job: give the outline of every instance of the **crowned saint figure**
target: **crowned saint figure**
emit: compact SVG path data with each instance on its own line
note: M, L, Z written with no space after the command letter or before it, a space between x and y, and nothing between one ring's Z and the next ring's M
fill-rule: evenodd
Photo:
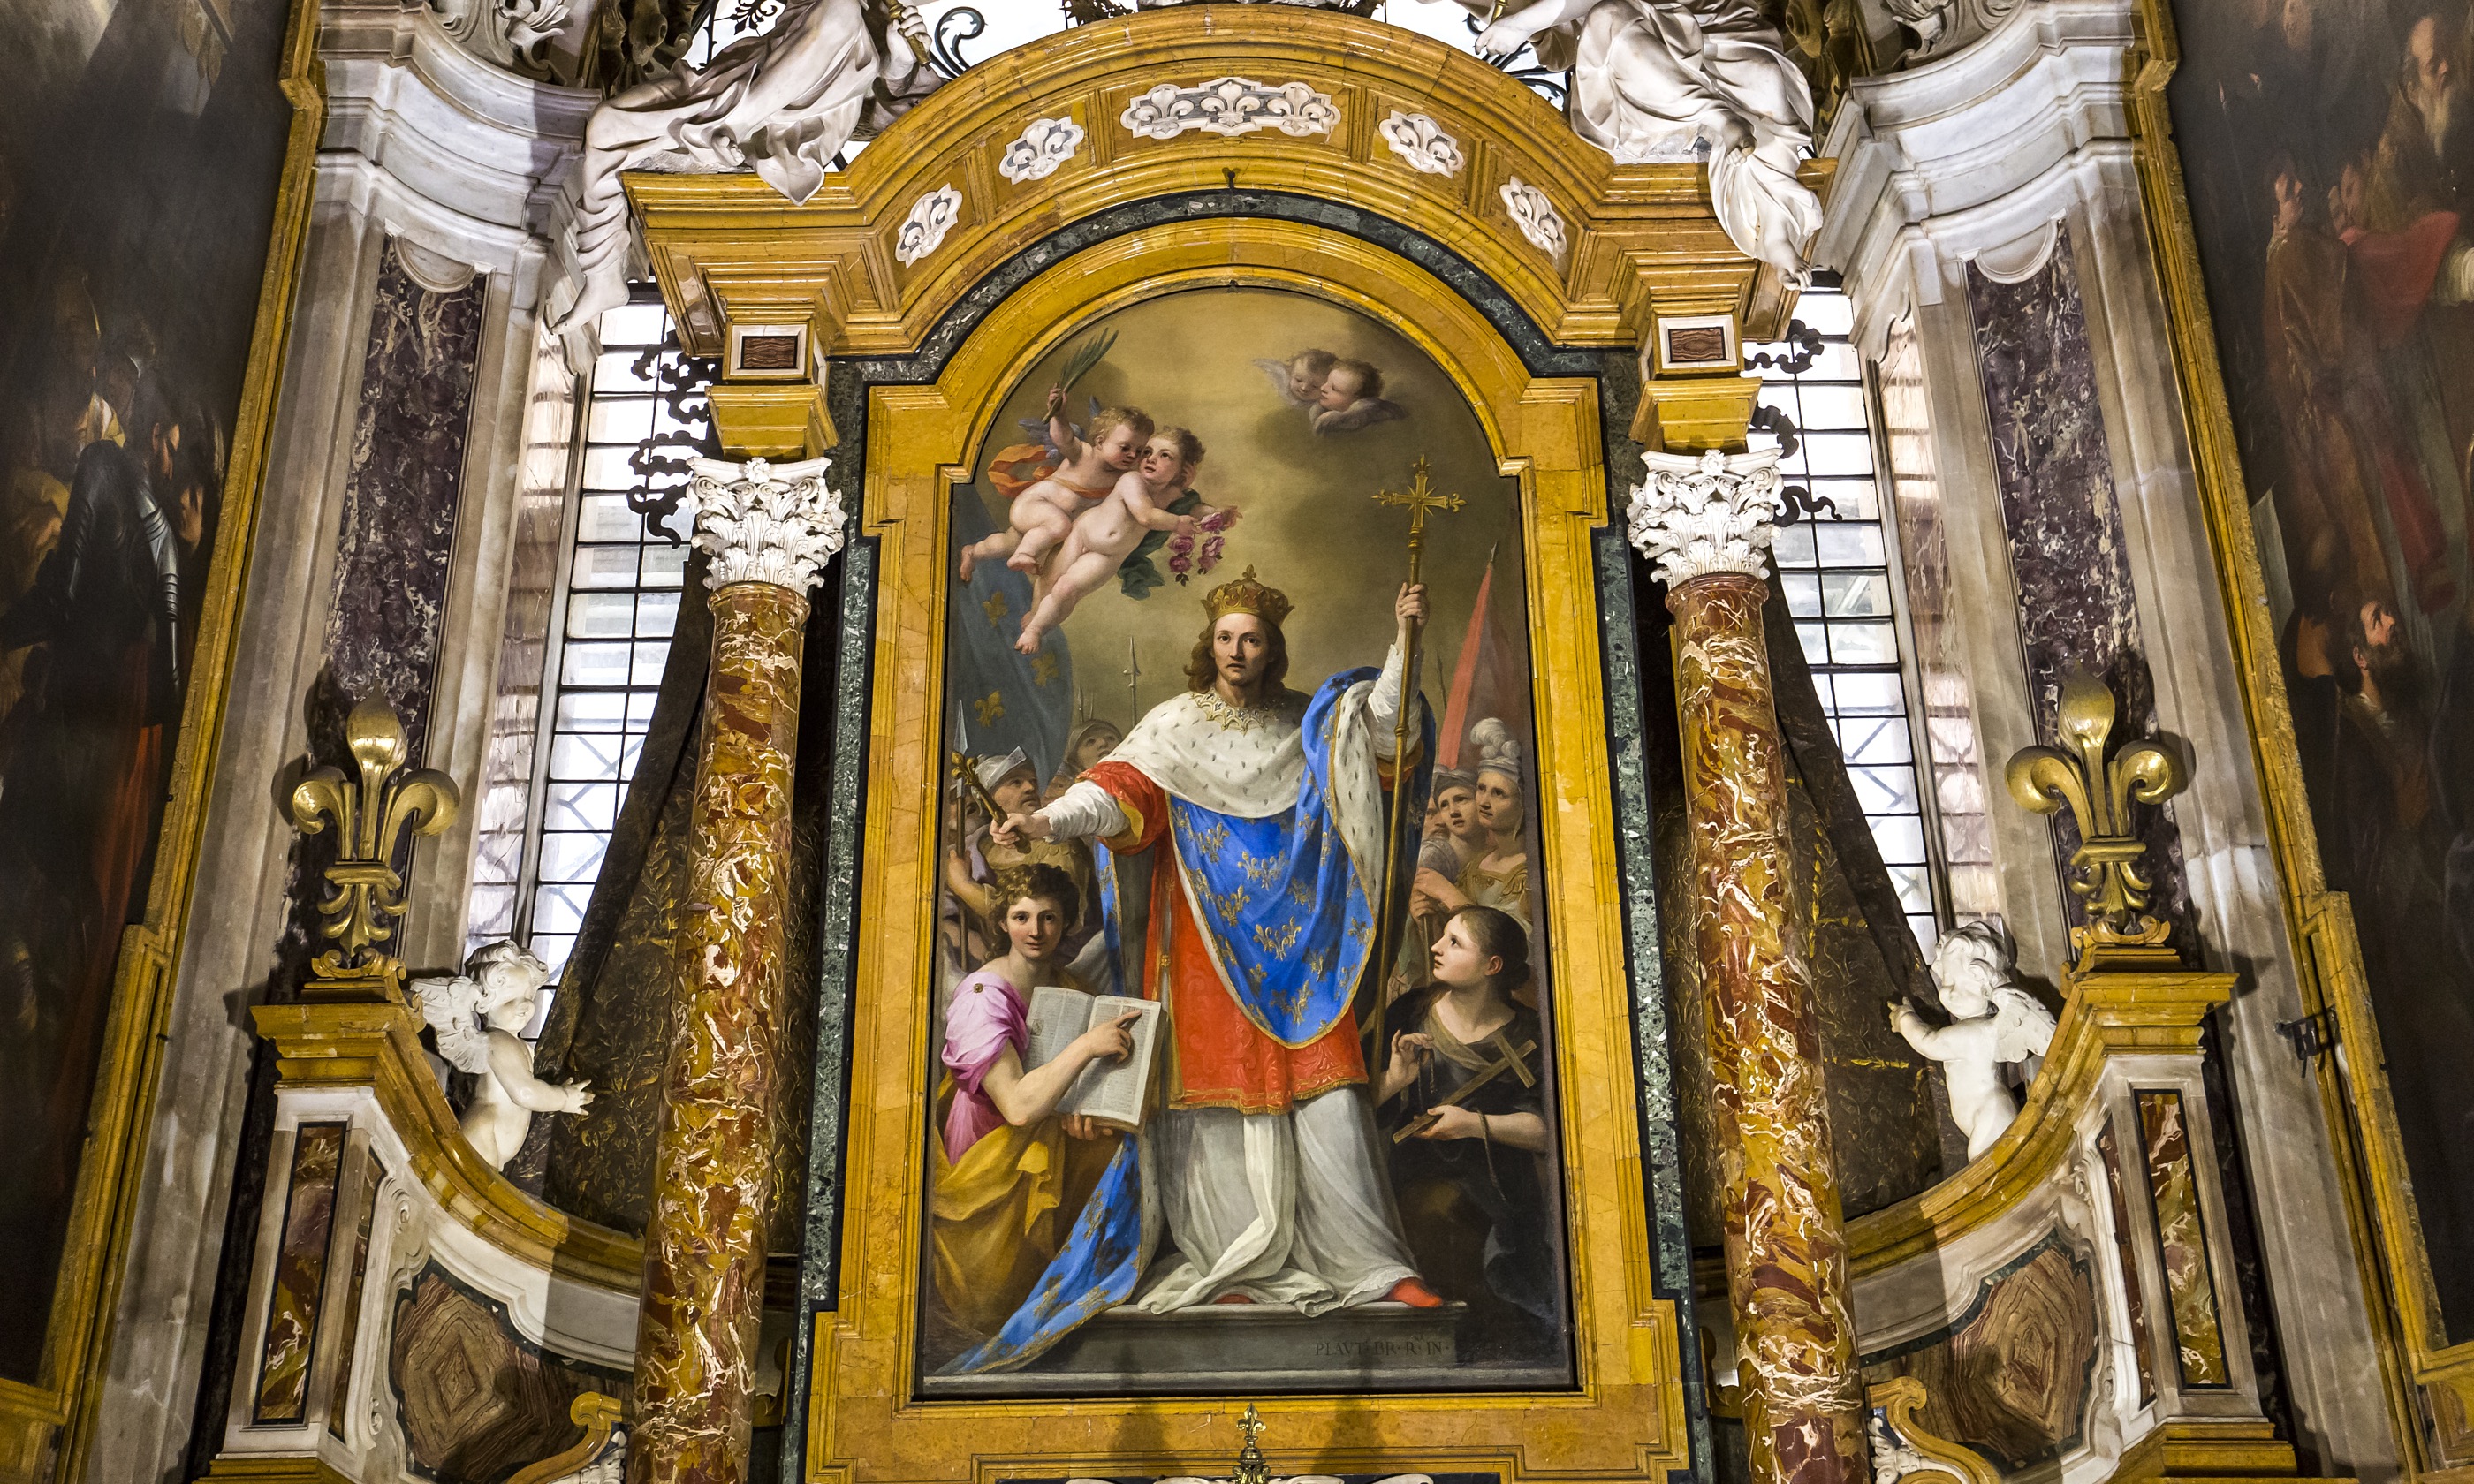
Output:
M1395 731L1404 688L1412 707L1405 786L1420 788L1431 724L1402 667L1411 627L1424 619L1424 588L1403 586L1395 602L1396 637L1383 671L1346 669L1306 695L1285 688L1287 596L1249 570L1205 596L1208 620L1188 664L1188 690L1152 708L1116 748L1044 809L1010 815L991 836L1005 843L1080 838L1097 843L1104 924L1127 992L1166 1003L1156 1110L1119 1150L1050 1268L995 1337L943 1368L948 1375L1002 1371L1024 1365L1102 1310L1125 1304L1156 1315L1209 1303L1278 1304L1309 1314L1379 1302L1436 1307L1406 1249L1378 1144L1351 1002L1374 950Z

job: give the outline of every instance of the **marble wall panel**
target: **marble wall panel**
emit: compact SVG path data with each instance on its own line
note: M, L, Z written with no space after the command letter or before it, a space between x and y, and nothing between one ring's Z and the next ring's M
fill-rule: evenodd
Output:
M376 1188L366 1188L361 1192L350 1274L336 1333L336 1350L342 1359L331 1375L327 1408L328 1433L341 1440L345 1435L345 1420L352 1370L352 1360L357 1341L361 1306L376 1196Z
M575 381L565 372L562 347L546 337L537 340L524 427L508 581L488 740L474 810L474 856L467 918L467 951L514 933L546 674L546 646L557 583L570 472L570 444L575 422Z
M2002 913L1987 804L1989 794L1975 709L1975 687L1964 660L1959 630L1965 621L1951 577L1944 502L1949 492L1938 472L1919 337L1911 318L1893 326L1877 368L1881 432L1923 715L1923 745L1933 802L1932 814L1952 913L1960 922Z
M2176 1353L2183 1385L2187 1387L2225 1387L2230 1378L2180 1091L2153 1089L2135 1093L2153 1215L2176 1341Z
M442 1484L498 1484L519 1468L572 1447L584 1434L569 1416L574 1399L588 1390L628 1400L632 1382L625 1375L546 1354L515 1328L504 1305L469 1288L433 1261L410 1278L396 1293L386 1369L412 1472Z
M478 275L449 292L429 288L416 276L399 241L385 248L377 277L336 554L325 646L333 690L345 709L363 696L381 695L403 718L413 758L423 756L440 650L481 343L488 280Z
M2119 1268L2123 1280L2139 1379L2139 1402L2144 1407L2157 1395L2153 1361L2148 1345L2149 1334L2146 1295L2129 1221L2128 1201L2118 1142L2110 1119L2098 1134L2097 1144L2105 1170Z
M332 1122L304 1124L297 1131L285 1211L279 1244L253 1419L259 1424L295 1424L306 1415L310 1366L316 1347L321 1305L328 1261L336 1191L348 1124Z
M2062 681L2070 668L2083 666L2105 678L2122 707L2116 736L2149 734L2155 727L2154 684L2142 646L2136 602L2085 313L2067 227L2058 226L2044 266L2013 283L1997 280L1972 262L1967 269L1967 296L1993 446L1998 491L2018 597L2021 639L2038 735L2050 741ZM2176 832L2160 810L2144 810L2144 829L2157 881L2156 910L2178 923L2187 916ZM2053 826L2057 863L2079 844L2075 826L2067 812Z
M2087 1262L2055 1231L1985 1281L1970 1308L1951 1328L1864 1360L1868 1384L1908 1375L1925 1382L1928 1400L1915 1414L1925 1431L1967 1445L2006 1473L2049 1463L2080 1444L2094 1386L2100 1343L2096 1286Z

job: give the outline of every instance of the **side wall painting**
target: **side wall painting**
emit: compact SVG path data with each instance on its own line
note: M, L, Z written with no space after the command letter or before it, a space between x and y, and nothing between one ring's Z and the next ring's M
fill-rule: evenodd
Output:
M2463 0L2254 0L2173 7L2184 58L2170 93L2225 380L2268 582L2309 802L2329 887L2350 896L2414 1201L2449 1342L2474 1339L2474 635L2469 635L2469 457L2474 454L2474 33Z
M1360 314L1292 292L1232 288L1174 294L1116 311L1059 343L997 408L971 484L954 491L935 1059L917 1072L935 1112L921 1160L929 1190L920 1384L929 1395L1121 1395L1191 1390L1401 1391L1572 1383L1549 947L1538 935L1530 656L1518 496L1459 389L1410 339ZM1405 589L1411 497L1458 496L1424 515L1422 587ZM1398 639L1419 632L1421 706L1402 705ZM1387 914L1385 839L1397 808L1399 841Z
M0 1376L35 1382L66 1238L123 925L142 918L216 530L291 110L276 83L286 9L280 0L108 0L71 7L6 0L8 53L0 62L0 275L12 289L0 302Z

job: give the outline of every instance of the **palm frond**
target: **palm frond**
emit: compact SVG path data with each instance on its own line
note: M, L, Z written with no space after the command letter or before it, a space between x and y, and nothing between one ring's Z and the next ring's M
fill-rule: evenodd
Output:
M1117 332L1109 330L1088 338L1077 346L1068 356L1058 383L1061 387L1069 389L1103 360L1116 342Z

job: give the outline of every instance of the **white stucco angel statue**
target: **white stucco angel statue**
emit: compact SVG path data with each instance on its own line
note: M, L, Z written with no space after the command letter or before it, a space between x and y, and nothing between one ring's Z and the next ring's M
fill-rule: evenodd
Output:
M818 189L837 154L856 135L886 124L940 81L928 62L924 24L908 0L792 0L771 30L731 42L698 71L681 62L673 72L619 92L597 106L587 121L583 155L564 195L574 298L551 322L556 335L590 329L602 312L626 302L630 216L619 175L636 168L716 173L751 170L790 202L803 204Z
M1932 973L1940 1000L1953 1018L1942 1028L1929 1027L1904 998L1890 1002L1890 1024L1918 1054L1943 1065L1953 1120L1965 1136L1971 1161L1992 1146L2017 1116L2019 1104L2000 1075L2003 1064L2024 1064L2023 1085L2032 1082L2056 1029L2055 1017L2016 979L2014 947L2005 930L1994 923L1979 922L1966 924L1942 937L1933 953Z
M1808 276L1807 251L1822 220L1818 197L1796 179L1796 165L1811 152L1815 111L1808 83L1778 33L1750 0L1532 0L1487 25L1475 43L1481 53L1506 57L1534 42L1541 66L1573 69L1569 113L1575 132L1623 163L1696 159L1706 149L1715 213L1732 241L1750 257L1774 265L1798 288Z
M418 980L414 986L419 1012L433 1030L440 1056L457 1069L476 1075L477 1087L461 1121L468 1141L494 1169L502 1169L523 1144L535 1113L579 1113L594 1100L584 1081L553 1086L533 1075L533 1048L517 1034L533 1018L550 974L546 963L509 940L482 945L468 959L464 975Z

